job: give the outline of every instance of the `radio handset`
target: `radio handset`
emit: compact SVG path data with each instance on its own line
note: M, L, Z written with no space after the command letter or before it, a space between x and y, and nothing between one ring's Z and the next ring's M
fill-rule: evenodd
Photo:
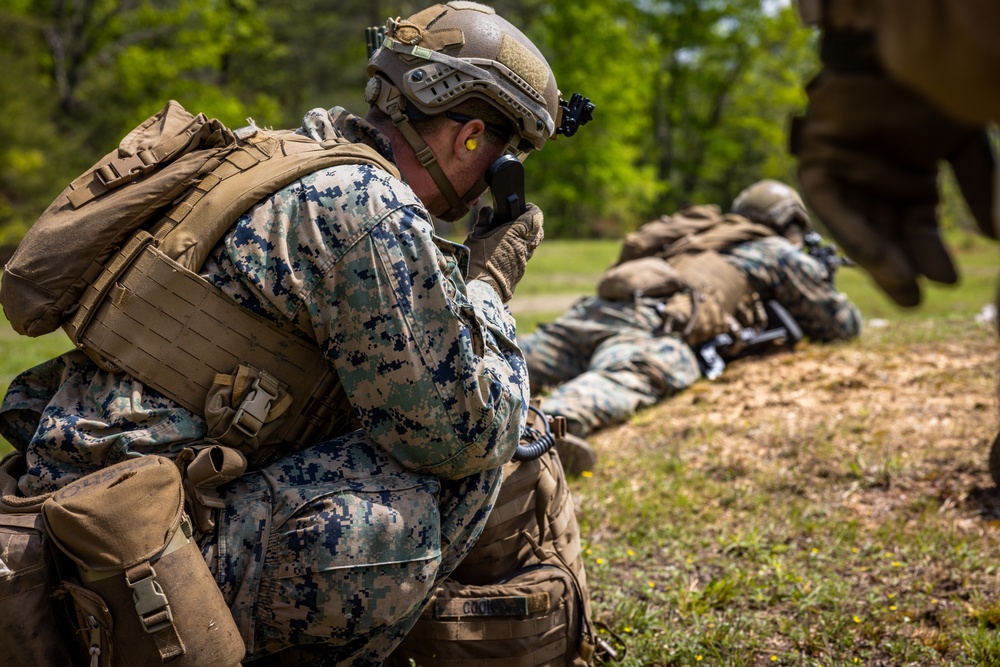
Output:
M511 222L523 214L526 209L526 204L524 194L524 164L514 156L509 154L505 154L499 158L490 166L485 175L485 180L491 191L494 212L491 226L494 227Z

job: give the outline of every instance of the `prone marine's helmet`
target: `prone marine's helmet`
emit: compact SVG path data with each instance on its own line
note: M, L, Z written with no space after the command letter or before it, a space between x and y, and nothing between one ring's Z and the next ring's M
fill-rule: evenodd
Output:
M802 199L796 190L780 181L767 179L756 182L739 193L732 203L732 212L744 216L752 221L768 226L795 243L801 244L803 235L812 230L811 221Z
M488 6L463 0L454 0L445 4L434 5L406 19L390 19L386 25L384 39L369 61L366 100L393 116L391 107L396 104L409 120L422 120L448 111L471 98L482 98L509 118L513 133L508 139L507 149L517 152L541 149L549 138L554 138L561 127L562 106L555 78L545 58L523 33Z

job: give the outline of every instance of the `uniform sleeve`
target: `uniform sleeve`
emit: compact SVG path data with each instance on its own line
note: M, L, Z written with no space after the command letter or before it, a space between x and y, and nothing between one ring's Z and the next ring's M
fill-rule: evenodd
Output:
M843 294L837 291L827 279L826 269L816 260L798 249L782 237L769 237L764 239L741 244L726 251L727 258L748 275L751 285L764 299L773 298L788 310L808 337L820 341L846 340L859 336L862 325L861 311Z
M263 238L247 245L260 246L260 271L246 265L244 272L272 275L274 284L259 285L268 300L293 322L309 321L319 345L336 369L357 418L371 438L408 468L454 479L501 466L513 456L526 415L529 389L523 359L515 341L515 323L494 291L481 281L465 282L461 271L463 247L439 238L409 187L384 172L370 167L338 167L306 178L255 209L246 227Z

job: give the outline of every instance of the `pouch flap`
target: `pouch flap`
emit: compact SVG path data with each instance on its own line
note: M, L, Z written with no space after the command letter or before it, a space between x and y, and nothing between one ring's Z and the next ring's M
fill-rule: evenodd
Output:
M54 541L70 558L89 570L100 571L122 570L154 557L166 547L179 525L183 510L182 479L171 459L151 455L128 460L86 476L62 488L43 504L42 511L48 529Z

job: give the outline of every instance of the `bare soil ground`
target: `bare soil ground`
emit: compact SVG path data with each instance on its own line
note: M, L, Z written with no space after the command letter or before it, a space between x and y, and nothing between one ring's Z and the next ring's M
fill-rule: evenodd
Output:
M711 427L718 430L718 435L688 454L708 466L763 467L814 494L819 490L807 482L810 477L825 478L837 470L854 472L860 479L838 499L866 521L876 522L911 495L930 493L949 498L952 503L969 507L970 495L982 502L981 491L994 485L987 471L987 454L998 425L997 375L1000 344L988 331L956 342L933 342L890 346L871 338L856 344L827 346L803 344L795 351L736 360L716 382L704 381L638 416L632 423L597 434L591 442L606 459L619 456L622 441L636 443L640 451L661 449L665 441L680 444ZM980 511L1000 517L1000 507L976 507Z

